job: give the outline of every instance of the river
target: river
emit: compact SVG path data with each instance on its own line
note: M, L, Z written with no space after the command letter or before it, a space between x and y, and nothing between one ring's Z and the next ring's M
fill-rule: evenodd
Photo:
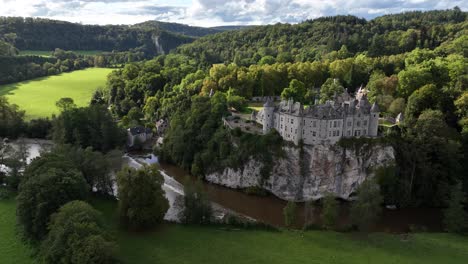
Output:
M209 197L215 203L239 213L269 224L276 226L284 226L283 208L286 206L286 202L272 195L262 196L249 195L239 190L236 190L221 186L204 182L203 186ZM399 209L393 210L384 208L381 216L378 222L371 230L396 233L401 233L410 231L411 226L429 231L441 231L441 213L439 209L429 208L415 208ZM305 222L311 223L320 224L320 206L307 206L303 203L298 203L296 227L302 228ZM163 171L179 182L184 183L187 179L191 181L196 181L196 178L191 176L184 170L173 165L161 163L160 166ZM349 214L350 203L345 201L340 201L340 214L338 224L342 229L350 223Z
M205 182L203 182L203 186L210 200L215 204L234 212L275 226L284 226L283 208L286 206L286 202L272 195L262 196L249 195L241 191ZM441 231L441 213L439 209L429 208L412 208L392 210L384 208L381 217L377 223L372 229L372 231L379 231L400 233L409 231L411 226L430 231ZM161 172L164 177L164 183L163 188L170 203L170 208L165 217L166 220L177 221L181 208L181 198L183 195L183 184L187 181L193 182L197 180L182 169L171 164L160 163ZM307 220L308 223L320 224L320 206L308 206L303 203L299 203L296 218L296 227L301 228ZM150 164L159 162L155 156L130 156L124 155L124 163L132 167L138 168L145 164ZM29 152L28 161L35 157L39 156L42 149L51 145L49 141L43 141L27 140L27 144ZM340 201L340 213L338 226L343 228L349 224L349 213L350 203L345 201Z

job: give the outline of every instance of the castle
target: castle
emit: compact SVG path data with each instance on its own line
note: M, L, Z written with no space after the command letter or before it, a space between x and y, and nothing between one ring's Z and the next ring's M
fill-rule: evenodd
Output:
M375 102L372 106L367 99L367 90L361 87L357 92L355 98L351 97L345 89L341 95L336 95L333 100L328 101L324 104L317 104L305 108L298 102L294 103L291 99L287 101L283 101L277 106L274 105L273 100L267 100L264 105L264 108L257 113L254 113L252 117L255 121L263 126L263 133L266 134L272 129L277 130L284 140L291 141L297 144L302 140L304 144L318 144L325 143L334 144L342 137L377 137L379 115L380 111L378 106Z

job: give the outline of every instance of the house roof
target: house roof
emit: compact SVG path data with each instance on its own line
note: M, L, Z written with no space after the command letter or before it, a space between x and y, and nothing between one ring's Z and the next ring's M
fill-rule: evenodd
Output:
M138 127L133 127L128 129L131 134L133 135L137 135L145 133L152 133L152 130L150 128L146 128L142 126L136 126Z

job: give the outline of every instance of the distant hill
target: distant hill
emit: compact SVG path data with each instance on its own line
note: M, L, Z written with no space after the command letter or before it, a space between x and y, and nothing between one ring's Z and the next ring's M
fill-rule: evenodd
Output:
M200 37L221 32L225 30L214 28L208 28L191 26L183 24L177 23L173 23L157 21L145 21L147 22L140 23L133 26L134 27L140 27L152 29L158 29L167 31L183 35L195 37Z
M189 56L195 57L206 66L216 63L225 63L234 62L238 65L246 66L257 63L263 58L268 57L269 61L286 62L319 60L326 54L342 49L342 53L334 56L346 57L360 52L364 52L371 57L404 53L417 48L424 48L435 49L443 43L465 36L468 32L467 12L463 12L458 8L447 10L440 10L424 12L409 12L398 14L381 16L371 20L350 16L343 16L323 17L296 24L280 24L250 27L244 29L205 36L189 44L178 47L176 52Z
M59 48L66 50L85 50L120 51L135 50L144 52L148 56L152 56L163 53L166 53L180 45L194 41L193 37L175 33L160 28L139 26L113 25L100 26L98 25L87 25L47 19L35 18L9 17L0 17L0 36L16 34L15 47L21 50L40 50L49 51Z
M209 28L221 31L238 30L254 27L256 26L252 25L250 26L239 25L235 25L231 26L223 26L211 27Z

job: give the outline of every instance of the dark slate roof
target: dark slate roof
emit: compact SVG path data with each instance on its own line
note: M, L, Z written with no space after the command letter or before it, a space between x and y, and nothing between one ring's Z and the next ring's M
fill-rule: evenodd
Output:
M370 111L375 113L380 112L380 109L377 103L374 102L372 106Z
M133 127L129 129L131 134L133 135L137 135L145 133L152 133L152 130L150 128L146 128L141 126L136 126L138 127Z

